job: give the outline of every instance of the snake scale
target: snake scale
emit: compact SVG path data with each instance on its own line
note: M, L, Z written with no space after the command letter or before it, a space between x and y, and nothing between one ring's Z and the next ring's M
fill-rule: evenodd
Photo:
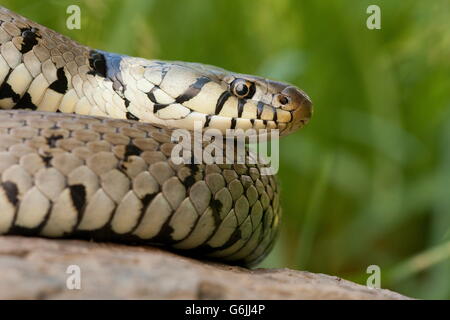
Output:
M279 187L275 175L261 175L262 163L199 164L175 164L170 156L175 145L171 139L171 132L177 128L192 130L198 121L205 130L212 127L224 133L228 129L278 129L281 137L303 126L312 116L312 104L307 95L294 86L254 76L234 73L216 67L195 63L148 60L91 49L0 6L0 109L0 179L0 233L55 238L75 238L141 244L159 245L186 254L235 264L254 265L270 251L277 233L281 211L279 200Z

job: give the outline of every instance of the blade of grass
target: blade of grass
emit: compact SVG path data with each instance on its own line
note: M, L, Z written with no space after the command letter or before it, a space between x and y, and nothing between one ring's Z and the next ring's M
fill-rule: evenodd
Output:
M300 229L301 230L297 248L297 256L295 260L297 264L297 269L303 269L307 267L311 253L315 236L316 236L321 216L321 204L324 202L329 179L334 162L334 154L327 154L324 158L317 180L312 189L310 200L307 207L304 220Z
M450 258L450 241L448 241L424 251L410 258L391 269L389 273L388 279L391 284L395 284L411 277L422 271L426 270L440 263L445 261Z

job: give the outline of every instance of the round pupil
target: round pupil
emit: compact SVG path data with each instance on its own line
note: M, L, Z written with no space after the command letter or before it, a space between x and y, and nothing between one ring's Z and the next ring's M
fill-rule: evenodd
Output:
M280 96L279 101L280 103L284 105L288 103L288 101L287 97L283 96Z
M243 95L247 94L248 90L248 88L246 84L242 83L238 83L235 88L235 90L237 94L242 96Z

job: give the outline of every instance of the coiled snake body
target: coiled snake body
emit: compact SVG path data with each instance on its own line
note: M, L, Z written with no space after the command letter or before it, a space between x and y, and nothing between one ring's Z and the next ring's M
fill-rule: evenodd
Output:
M246 75L232 73L215 67L192 63L158 61L119 55L88 48L4 8L0 8L0 109L7 109L0 112L0 233L63 238L71 237L110 241L163 245L189 254L249 265L256 263L268 253L276 235L280 214L278 187L275 176L261 175L262 164L174 164L170 157L174 144L170 139L173 128L193 129L195 120L204 128L215 128L223 132L227 129L279 129L281 136L294 131L309 120L312 108L309 98L300 90L290 85Z

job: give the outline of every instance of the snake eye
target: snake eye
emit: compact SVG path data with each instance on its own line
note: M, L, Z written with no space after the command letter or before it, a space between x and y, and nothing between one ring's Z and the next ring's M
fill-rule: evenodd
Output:
M289 103L289 98L284 95L279 95L278 99L280 104L283 105L285 105Z
M246 80L242 79L236 79L231 83L230 87L232 94L233 94L239 98L251 98L251 96L253 96L255 90L254 85L254 84Z

